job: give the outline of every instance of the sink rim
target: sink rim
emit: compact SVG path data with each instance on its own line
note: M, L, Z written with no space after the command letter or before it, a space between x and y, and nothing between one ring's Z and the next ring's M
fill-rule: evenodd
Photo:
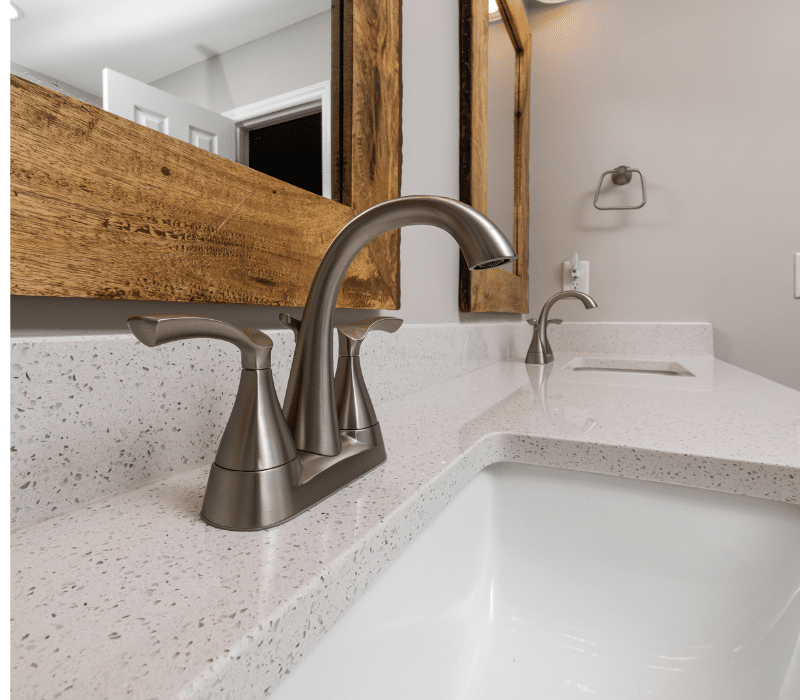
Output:
M607 357L600 358L580 356L572 359L563 367L564 370L581 371L625 372L680 377L696 377L696 375L679 362L672 360L640 359Z
M506 474L513 478L518 474L529 475L533 478L543 477L547 481L556 481L563 485L569 482L577 484L580 488L586 484L599 484L602 491L609 487L613 490L631 491L636 499L662 501L662 496L670 499L674 496L678 496L682 507L684 502L688 503L697 502L702 506L704 504L708 505L713 509L718 506L729 506L732 498L741 503L750 502L756 511L765 510L770 513L775 513L789 509L795 521L798 514L797 511L800 505L795 504L780 503L741 494L732 494L699 488L692 486L637 479L627 476L579 470L565 469L561 467L548 466L532 461L499 459L495 461L491 460L481 468L456 496L460 503L465 498L473 499L472 495L477 485L476 481L481 483L480 489L490 495L500 482L495 482L494 476ZM437 528L437 521L445 520L452 517L452 507L456 503L450 503L430 522L426 526L418 539L405 551L398 556L397 560L388 565L379 578L374 584L378 590L381 585L385 587L386 583L382 584L387 574L392 575L392 571L397 569L399 564L407 559L412 550L422 542L424 533L432 533L432 528ZM275 697L287 700L296 697L296 684L299 679L295 674L295 679L286 684L282 684L277 688ZM341 648L341 641L336 635L335 628L328 639L321 642L321 647L325 649L323 665L330 666L328 649L330 649L332 644ZM708 671L714 671L715 661L712 654L710 658L710 662L700 669L699 675L695 674L692 683L699 683L698 688L702 688ZM358 600L353 607L360 611L356 614L362 618L366 617L360 612L364 607L364 603L375 596L375 592L368 591L364 601ZM484 516L488 516L494 520L498 517L494 512L494 506L490 505L478 509ZM494 575L489 574L489 578L493 581L491 596L492 597L492 610L497 602L494 597L498 595L494 588ZM484 544L479 541L471 541L472 549L482 549ZM723 677L725 681L729 683L734 682L736 675ZM310 677L306 671L299 687L302 688L306 684L305 677ZM348 620L352 620L352 614L349 609L344 617ZM758 682L758 675L752 677L748 677L751 683ZM723 549L720 553L722 560L729 554ZM463 523L457 530L463 535L464 530ZM427 609L428 605L423 599L423 610ZM477 520L482 520L481 514L476 513ZM701 697L692 692L689 697ZM575 508L584 508L582 504L577 504ZM796 523L788 526L796 530ZM705 583L713 583L713 579L707 579ZM661 669L657 666L648 666L652 669ZM495 653L490 650L488 659ZM704 593L709 593L710 589L706 587ZM301 693L301 697L307 697L307 693ZM435 629L431 638L436 638ZM315 668L318 670L320 664L316 663ZM457 606L458 610L462 610L463 606ZM700 561L701 569L705 563ZM382 618L380 612L376 619ZM490 560L495 554L489 554ZM612 664L612 669L616 668L616 664ZM407 572L400 579L405 579ZM605 494L601 494L601 502ZM783 681L789 679L788 674ZM688 688L693 691L693 685ZM794 683L798 680L794 676ZM497 527L496 521L493 527ZM423 673L424 669L418 669ZM430 538L431 534L425 536ZM676 669L665 669L674 671ZM732 561L736 559L734 555ZM385 594L380 596L385 598ZM796 649L793 654L797 654ZM309 655L313 656L314 652ZM505 516L501 515L501 519Z

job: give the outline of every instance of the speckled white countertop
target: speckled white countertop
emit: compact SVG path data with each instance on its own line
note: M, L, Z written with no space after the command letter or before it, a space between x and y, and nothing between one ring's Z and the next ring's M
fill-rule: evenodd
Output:
M13 698L232 698L262 698L311 647L418 532L426 526L481 468L499 460L513 460L690 485L800 504L800 393L708 357L668 357L694 372L694 377L582 372L563 369L575 354L559 355L546 372L518 361L500 362L380 404L378 411L387 445L388 461L308 512L269 532L238 533L209 528L199 516L208 465L180 473L17 530L12 537L11 685Z

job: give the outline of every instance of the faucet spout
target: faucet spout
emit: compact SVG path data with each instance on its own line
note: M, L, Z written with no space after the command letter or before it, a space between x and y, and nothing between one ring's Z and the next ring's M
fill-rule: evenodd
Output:
M329 456L338 455L342 449L336 408L333 375L332 320L339 289L347 269L360 250L376 237L395 228L413 225L429 225L444 229L456 240L470 269L488 269L517 258L516 252L502 232L486 217L471 207L451 199L431 196L409 196L378 204L354 218L341 230L324 255L311 286L300 326L283 409L298 450Z
M552 306L559 300L572 297L580 300L586 309L596 308L597 304L590 296L582 292L571 290L566 290L558 293L549 298L542 308L538 321L534 322L534 334L525 360L526 364L547 364L554 361L553 353L547 335L548 315Z

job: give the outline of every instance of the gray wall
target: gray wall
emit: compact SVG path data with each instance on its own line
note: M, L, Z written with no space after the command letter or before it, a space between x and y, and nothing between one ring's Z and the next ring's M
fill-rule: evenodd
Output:
M331 12L327 11L291 25L283 29L152 82L153 86L217 112L223 112L330 79L331 47Z
M459 199L459 6L457 0L434 2L427 0L403 0L403 156L402 195L433 194ZM522 316L511 314L460 314L458 304L459 251L457 245L450 236L438 229L427 227L407 227L402 230L401 257L401 281L402 309L396 314L411 323L475 323L504 320L519 320Z
M590 264L590 292L600 307L587 313L578 302L561 302L556 315L572 321L708 321L714 324L717 357L800 390L800 300L793 299L793 253L800 251L800 198L796 193L800 156L800 4L781 0L721 0L654 2L635 0L575 0L561 6L530 5L529 18L533 35L531 170L531 301L534 309L559 288L560 263L576 248ZM592 201L601 172L623 164L642 169L647 181L648 203L640 211L595 211ZM631 183L624 194L633 200L638 194Z

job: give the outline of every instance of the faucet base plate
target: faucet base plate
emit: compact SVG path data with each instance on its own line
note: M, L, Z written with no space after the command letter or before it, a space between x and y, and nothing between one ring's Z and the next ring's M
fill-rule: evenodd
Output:
M259 471L241 471L226 469L214 463L210 471L201 516L210 525L227 530L252 531L271 528L293 518L334 493L385 461L386 455L380 425L376 424L370 428L341 431L342 453L332 457L299 451L295 459L281 466Z

